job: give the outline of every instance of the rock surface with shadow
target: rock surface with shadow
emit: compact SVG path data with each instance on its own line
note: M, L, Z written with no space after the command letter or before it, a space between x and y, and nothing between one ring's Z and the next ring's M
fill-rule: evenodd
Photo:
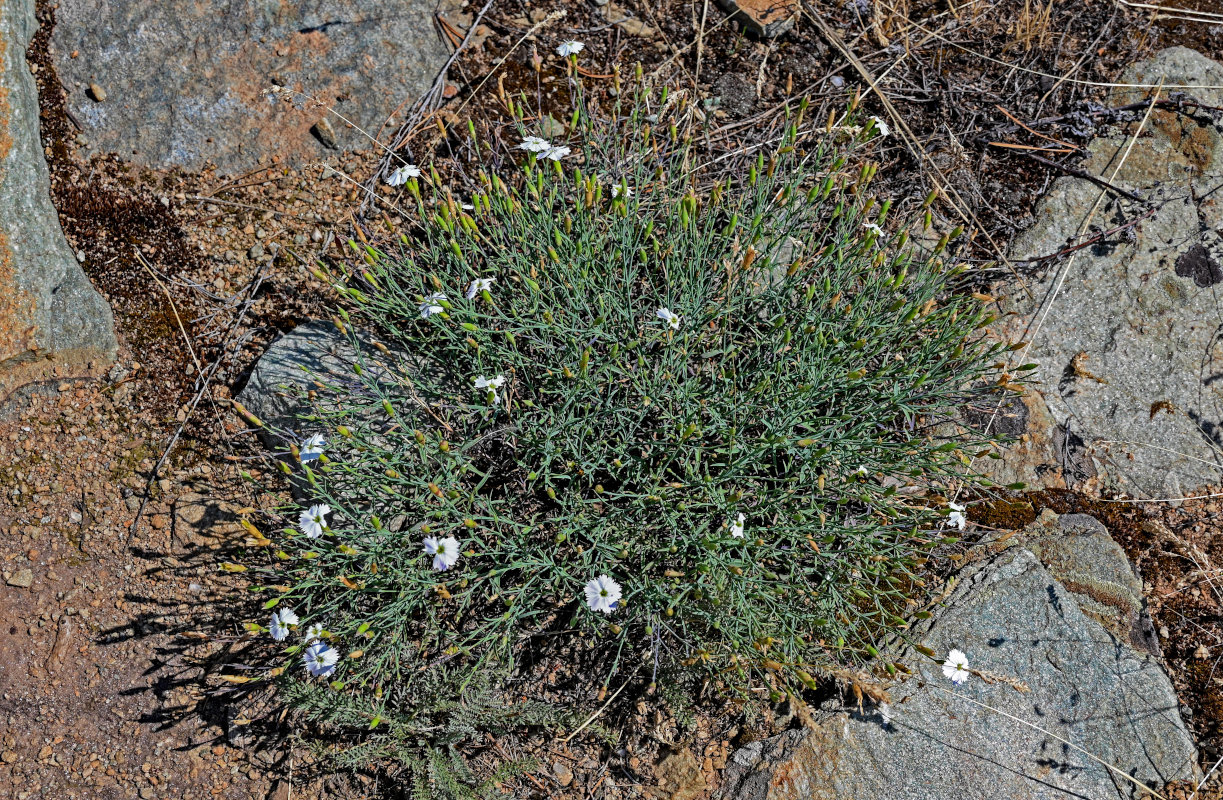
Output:
M321 425L315 429L307 430L296 416L308 409L307 394L316 388L315 381L360 384L352 370L358 356L358 348L329 321L312 320L303 323L274 341L256 364L245 386L238 396L238 401L271 428L287 434L296 434L295 438L299 440L315 433L328 434ZM271 446L284 445L265 430L265 441Z
M998 333L1008 341L1031 341L1023 361L1036 362L1032 417L1019 441L990 475L1002 482L1020 480L1033 485L1123 491L1137 497L1179 497L1223 480L1223 320L1220 291L1223 286L1223 198L1217 190L1223 179L1223 145L1216 108L1223 103L1223 90L1188 88L1164 91L1160 97L1178 105L1154 109L1143 125L1144 107L1111 116L1112 126L1101 124L1080 168L1124 191L1125 195L1079 177L1059 177L1037 207L1035 223L1015 239L1009 256L1038 273L1028 284L1032 297L1016 284L1005 289ZM1174 46L1125 71L1119 82L1156 86L1223 86L1223 66L1191 50ZM1114 108L1143 101L1152 88L1114 89L1107 106Z
M1100 612L1130 602L1139 584L1120 549L1101 541L1099 523L1088 516L1043 517L1026 531L1005 541L999 538L973 551L941 608L914 632L917 641L943 657L952 648L964 651L974 674L960 687L943 675L941 665L909 648L899 658L913 669L911 676L889 688L891 703L884 707L822 708L813 730L795 730L746 746L731 757L721 793L722 800L915 800L929 798L1007 798L1011 800L1137 798L1146 786L1159 791L1172 782L1200 779L1194 742L1181 720L1173 687L1154 655L1136 648L1119 615Z
M26 384L101 375L114 359L117 347L111 310L84 273L64 235L49 193L49 176L40 135L38 94L25 53L38 27L33 0L0 0L0 403Z

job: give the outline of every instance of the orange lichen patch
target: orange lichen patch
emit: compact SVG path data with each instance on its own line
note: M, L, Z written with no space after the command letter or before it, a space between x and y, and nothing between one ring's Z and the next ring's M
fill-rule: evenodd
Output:
M7 157L12 147L12 139L8 130L8 122L11 112L8 98L9 92L8 88L0 87L0 161ZM0 59L4 54L4 44L0 40Z
M1189 164L1201 175L1209 165L1215 146L1215 134L1193 120L1175 112L1159 110L1152 113L1152 125L1165 135L1177 150L1185 156Z
M17 287L15 269L12 253L4 234L0 231L0 370L7 371L15 364L36 357L35 328L31 323L33 316L33 299ZM5 120L0 116L0 130ZM0 385L7 381L0 375ZM0 173L0 181L4 175Z
M11 106L8 99L9 91L6 87L0 87L0 161L7 157L12 147L12 139L9 133L11 114ZM6 42L0 37L0 63L4 60L6 49ZM0 181L4 174L0 170Z
M1170 414L1176 413L1174 404L1165 400L1152 403L1150 407L1149 419L1153 419L1159 411L1164 411Z
M15 366L33 357L35 328L31 323L33 316L33 300L17 287L16 270L12 252L4 235L0 231L0 369L6 374ZM12 151L13 143L11 132L12 109L7 88L0 87L0 182L4 181L6 173L2 163ZM0 399L9 393L5 384L9 382L4 375L0 375ZM4 58L6 46L4 40L0 38L0 59Z

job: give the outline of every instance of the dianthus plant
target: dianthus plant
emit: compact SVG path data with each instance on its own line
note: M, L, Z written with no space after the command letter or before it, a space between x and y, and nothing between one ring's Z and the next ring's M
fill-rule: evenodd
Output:
M292 466L309 495L302 504L331 509L319 539L291 529L269 550L282 598L343 654L334 677L381 691L429 667L511 663L518 648L541 634L570 631L603 656L599 683L618 670L667 661L715 671L734 687L810 680L811 672L866 656L901 620L929 548L945 536L947 509L939 494L965 477L982 441L949 422L967 405L989 409L1009 387L996 362L1002 345L986 344L978 330L989 318L976 299L951 287L960 271L940 243L920 254L870 193L873 126L806 127L797 112L775 142L740 161L703 163L681 123L682 104L640 94L633 103L590 115L578 98L565 144L531 137L517 115L502 146L471 148L483 155L464 184L428 168L399 187L406 232L390 245L352 245L351 266L332 264L323 274L346 299L343 327L365 345L349 380L320 379L308 424L328 439L324 455Z

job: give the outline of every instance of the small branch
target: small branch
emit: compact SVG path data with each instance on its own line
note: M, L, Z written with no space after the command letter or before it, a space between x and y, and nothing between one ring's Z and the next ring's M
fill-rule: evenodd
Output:
M1099 177L1079 169L1061 164L1045 158L1027 150L1022 150L1020 154L1041 164L1057 170L1074 177L1089 181L1105 189L1139 203L1147 203L1146 199L1135 193L1117 186ZM1001 147L998 143L990 142L990 146Z

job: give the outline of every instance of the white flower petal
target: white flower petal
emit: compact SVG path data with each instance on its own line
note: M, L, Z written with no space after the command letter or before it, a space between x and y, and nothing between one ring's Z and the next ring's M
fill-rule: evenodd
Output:
M942 669L944 676L948 678L957 685L961 684L968 680L970 675L967 657L963 652L957 649L952 649L943 665Z
M312 506L302 511L299 518L299 526L305 535L313 539L321 537L326 523L325 516L331 512L330 506L323 504Z
M391 186L398 186L402 185L412 178L417 178L421 176L421 171L417 166L409 164L400 167L388 175L386 179L386 183Z
M275 612L271 615L269 627L269 633L275 641L284 641L288 636L290 631L288 624L281 620L279 613Z
M315 434L302 441L300 445L300 459L303 463L309 461L318 459L323 453L327 443L324 437L320 434Z
M589 608L607 614L612 613L622 596L621 587L617 582L607 575L601 575L587 583L584 589L585 598Z
M339 658L338 652L323 642L317 642L308 646L303 656L303 663L312 677L327 677L334 671Z
M490 277L486 278L479 278L472 281L465 293L466 299L471 300L477 295L484 291L490 291L495 278Z
M563 57L567 57L571 55L575 55L584 49L584 43L570 40L563 43L556 50L557 54Z
M440 302L449 300L446 295L441 293L435 293L424 298L419 307L420 315L422 319L426 319L432 315L441 313L445 311L445 307Z
M665 321L672 330L679 330L681 320L680 316L676 314L664 307L659 307L656 312L657 317Z
M551 142L536 136L526 136L517 148L532 152L538 153L552 149Z

